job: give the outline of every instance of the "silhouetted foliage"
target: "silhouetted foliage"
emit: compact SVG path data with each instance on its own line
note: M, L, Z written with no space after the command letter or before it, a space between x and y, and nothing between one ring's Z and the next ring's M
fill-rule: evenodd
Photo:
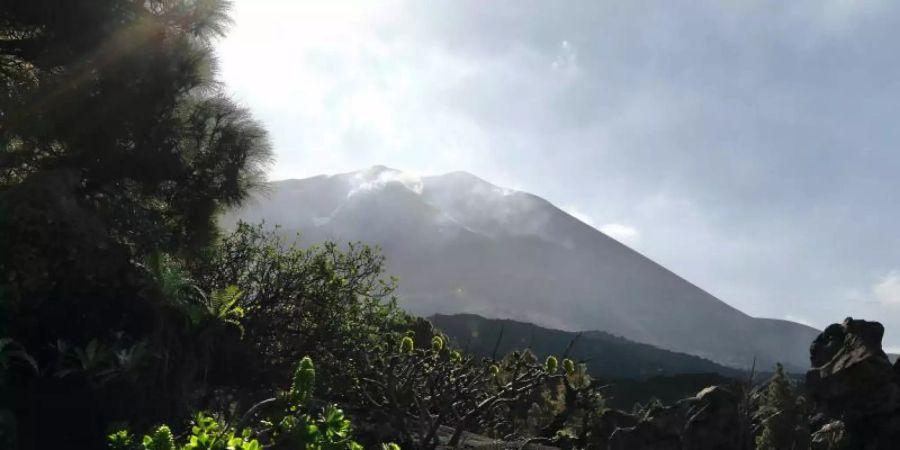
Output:
M262 165L270 156L265 131L243 111L220 93L214 80L214 61L211 39L222 34L227 23L227 2L216 0L180 0L63 2L48 0L11 0L0 7L0 81L9 93L0 102L0 141L4 146L0 159L0 188L7 190L38 174L63 178L66 191L73 191L75 203L91 211L114 239L145 252L153 249L186 251L210 242L214 231L212 216L219 208L236 204L245 198L248 188L260 183Z
M342 398L357 379L364 363L364 354L405 330L410 318L397 307L395 299L391 295L395 287L394 281L383 277L383 257L370 247L351 243L344 252L331 242L304 249L284 241L274 232L264 230L261 225L242 224L208 252L195 268L202 289L208 291L236 285L243 294L238 304L244 311L243 323L248 357L256 371L248 376L258 378L249 383L268 389L289 374L298 356L310 355L330 382L319 386L321 394L330 398Z
M238 340L241 331L235 326L238 311L225 291L201 291L191 288L174 295L169 283L191 284L188 272L175 273L216 239L215 215L223 208L239 204L259 181L270 151L264 130L220 92L214 79L213 38L222 34L227 23L227 2L216 0L85 1L11 0L0 4L0 163L0 335L14 339L37 362L38 374L13 366L5 376L12 388L10 394L20 445L48 447L57 442L89 447L110 420L150 421L186 411L203 392L209 368L221 348L212 344ZM45 419L65 424L55 433L39 433L38 428Z
M805 399L801 396L797 387L784 371L782 366L778 363L774 374L758 394L756 401L756 415L760 425L760 430L756 437L756 448L762 450L804 449L809 447L810 432L806 416L808 412Z

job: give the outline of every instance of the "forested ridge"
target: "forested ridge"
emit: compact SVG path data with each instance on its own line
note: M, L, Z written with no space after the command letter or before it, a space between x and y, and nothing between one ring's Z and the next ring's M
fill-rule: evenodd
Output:
M428 321L402 312L393 296L397 281L384 274L384 258L368 245L323 243L301 247L258 225L242 223L229 233L217 228L217 215L242 203L254 189L261 189L271 153L266 131L247 110L235 104L217 80L213 42L228 30L228 3L221 0L9 0L0 5L0 355L0 447L24 449L79 448L96 449L424 449L460 447L485 438L516 449L539 444L569 449L645 448L648 442L675 448L791 448L809 442L808 406L794 382L779 368L770 382L754 391L753 380L710 388L669 408L653 401L627 413L606 407L604 388L590 374L586 362L567 348L538 357L528 348L477 356L458 347Z
M533 324L512 320L490 319L471 314L459 314L451 315L437 314L428 318L432 323L446 333L464 350L480 356L490 356L494 351L504 354L517 349L528 348L542 358L568 349L570 358L589 362L595 360L598 364L589 364L589 373L593 376L605 379L645 379L656 376L683 374L716 374L732 378L739 378L746 375L745 371L720 365L700 357L661 349L596 330L575 332L545 328Z

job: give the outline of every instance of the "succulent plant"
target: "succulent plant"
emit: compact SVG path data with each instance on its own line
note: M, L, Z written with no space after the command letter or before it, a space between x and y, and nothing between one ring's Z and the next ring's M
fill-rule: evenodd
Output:
M143 437L143 445L146 450L176 450L176 448L173 435L169 427L165 425L161 425L151 435Z
M432 339L431 344L432 342L432 350L436 352L437 352L441 351L444 347L444 341L441 337L436 335Z
M555 356L551 355L546 358L545 364L545 368L548 373L553 374L557 372L558 368L558 360Z
M563 366L566 373L566 374L570 375L574 373L575 371L575 366L574 362L570 359L566 357L563 361Z
M315 370L314 365L310 357L306 356L300 360L300 361L295 371L290 390L291 395L295 401L302 403L306 402L311 397L315 382Z
M409 336L405 336L401 339L400 346L400 353L412 353L414 346L413 339Z

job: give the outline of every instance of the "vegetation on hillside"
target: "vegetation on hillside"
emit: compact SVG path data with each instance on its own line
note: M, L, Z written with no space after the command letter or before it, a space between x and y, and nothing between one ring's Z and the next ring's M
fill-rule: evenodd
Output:
M699 357L662 349L598 331L572 332L546 328L529 323L502 319L489 319L471 314L442 315L438 313L429 319L463 348L479 356L489 356L495 353L504 354L515 349L531 348L540 358L569 349L569 355L578 360L604 362L604 364L589 364L591 375L605 379L642 379L667 375L684 374L717 374L733 378L742 376L744 371L723 366Z

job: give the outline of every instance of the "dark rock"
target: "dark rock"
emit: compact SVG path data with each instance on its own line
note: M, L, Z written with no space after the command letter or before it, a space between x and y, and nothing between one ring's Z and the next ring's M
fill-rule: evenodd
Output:
M890 417L878 422L878 433L875 441L882 445L879 447L872 447L878 449L897 449L900 445L900 414L896 413Z
M608 445L608 450L681 450L681 440L677 429L667 429L662 427L658 424L651 421L643 421L632 427L616 429L610 437Z
M629 414L619 410L610 409L603 412L598 420L600 430L609 430L609 435L617 428L624 428L636 426L638 418L631 414Z
M830 412L845 411L849 409L858 409L873 413L894 410L900 398L897 387L893 382L896 378L894 369L881 347L881 339L885 330L880 323L847 318L842 325L830 325L814 342L810 350L813 368L807 372L806 382L814 400Z
M812 436L812 448L833 450L841 448L875 450L900 448L900 371L897 364L892 364L880 345L885 330L880 323L848 318L841 324L832 325L816 338L810 349L810 357L813 368L806 373L807 389L819 412L814 418L814 426L818 427Z
M610 409L603 412L593 425L594 428L590 431L591 439L598 450L605 450L610 436L618 429L635 427L639 421L637 417L619 410Z
M729 450L744 448L746 434L741 424L740 410L741 396L736 388L721 386L713 386L704 389L695 396L681 401L672 406L660 406L652 408L636 425L616 428L610 436L608 443L608 450L631 449L658 450L672 449L687 450Z
M683 445L684 450L728 450L740 448L744 435L739 412L741 397L734 389L721 386L712 386L703 390L690 402L690 406L687 412L687 420L684 426Z
M636 449L653 450L681 449L681 434L685 421L684 408L679 405L667 406L659 406L653 407L640 418L636 418L637 422L630 426L621 426L615 429L609 437L607 447L610 450Z
M819 367L824 365L831 361L843 347L845 334L845 328L840 324L831 324L812 342L810 349L811 367Z
M811 430L817 430L834 421L825 414L821 412L812 412L808 419L808 423Z
M849 316L842 324L845 329L847 334L859 339L861 339L863 345L880 353L884 354L881 347L881 344L884 333L884 327L879 322L860 320L855 320Z
M841 450L850 448L850 441L844 423L839 420L835 420L824 425L817 431L812 434L810 450Z
M670 406L657 406L652 408L647 414L645 421L652 423L658 428L662 430L669 430L670 434L680 435L685 425L687 418L686 414L687 408L684 404L680 403Z
M506 441L468 432L463 432L462 439L457 447L448 446L448 442L454 431L453 427L441 426L437 434L440 443L435 450L458 450L462 449L469 450L560 450L556 447L550 446L541 443L524 440Z

